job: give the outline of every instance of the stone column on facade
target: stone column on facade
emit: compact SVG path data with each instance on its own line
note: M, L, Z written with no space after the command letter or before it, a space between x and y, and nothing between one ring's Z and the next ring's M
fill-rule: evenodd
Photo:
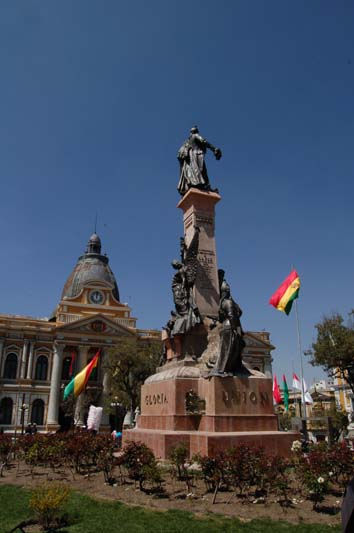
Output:
M84 408L85 390L77 398L75 407L75 411L74 420L75 424L80 426L84 425ZM79 372L86 366L87 362L87 358L89 347L87 346L79 346L78 361L77 372Z
M212 192L206 192L191 188L183 197L178 204L177 207L183 210L185 242L188 247L194 235L196 226L200 228L199 241L198 262L197 275L193 290L195 302L202 316L218 316L219 300L218 273L215 240L215 205L221 198L219 194Z
M105 366L107 355L106 351L102 350L101 353L101 364L102 386L103 388L99 404L103 409L103 413L101 422L101 426L107 428L109 425L109 416L107 403L107 399L109 395L109 374Z
M32 379L32 372L33 360L34 346L34 342L31 342L30 344L29 351L29 355L27 371L27 379Z
M50 391L48 407L47 418L47 426L58 426L59 403L60 397L61 374L62 372L62 358L64 347L64 345L54 343L53 348L53 360Z
M25 338L23 346L21 363L20 378L23 379L25 378L26 364L28 348L29 340Z

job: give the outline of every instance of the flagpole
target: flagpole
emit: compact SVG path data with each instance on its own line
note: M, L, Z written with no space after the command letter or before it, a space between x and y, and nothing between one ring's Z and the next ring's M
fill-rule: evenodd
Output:
M297 396L295 396L295 394L298 394L295 392L295 388L293 386L294 390L294 394L295 412L296 415L297 398ZM301 396L300 394L299 401L299 414L301 418ZM293 377L295 373L294 363L294 361L292 358L292 373Z
M295 301L295 310L296 320L297 330L298 346L300 359L301 371L301 386L302 396L301 400L302 408L302 416L306 418L307 416L306 404L305 399L304 382L303 361L302 347L299 322L298 309L297 298Z

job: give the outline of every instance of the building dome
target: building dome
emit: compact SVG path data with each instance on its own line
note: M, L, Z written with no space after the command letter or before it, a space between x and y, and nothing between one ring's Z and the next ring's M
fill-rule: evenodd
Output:
M112 288L112 293L116 300L119 301L119 291L115 277L109 266L109 260L107 256L101 254L101 239L95 232L90 238L87 246L85 254L79 257L78 261L72 272L66 282L62 292L61 299L71 299L77 297L85 286L90 283L98 282L106 284Z

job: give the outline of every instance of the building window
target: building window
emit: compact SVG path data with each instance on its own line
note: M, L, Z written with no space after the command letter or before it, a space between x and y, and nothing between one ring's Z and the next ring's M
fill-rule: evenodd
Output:
M256 366L256 367L253 368L253 370L260 371L260 368Z
M97 381L98 377L98 367L96 366L92 371L90 375L89 379L90 383L92 381ZM90 357L88 360L87 364L88 364L92 361L93 357Z
M38 357L36 364L35 375L35 379L38 380L46 380L47 378L48 364L48 359L46 356L42 355Z
M43 425L44 413L44 401L40 399L37 399L33 401L32 406L31 419L31 423L34 423L38 425Z
M11 424L12 420L13 400L10 398L6 397L1 400L0 405L0 424Z
M3 377L7 379L16 379L17 371L17 366L18 362L17 355L14 353L9 353L6 358L4 369L4 373Z
M63 359L62 374L61 380L70 380L72 377L72 371L71 373L72 367L72 356L68 356Z

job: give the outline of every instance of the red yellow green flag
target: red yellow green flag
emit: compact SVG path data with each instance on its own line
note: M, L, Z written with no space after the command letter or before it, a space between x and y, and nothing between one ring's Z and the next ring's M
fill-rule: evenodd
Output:
M294 269L287 278L283 282L271 297L269 301L270 304L280 311L285 312L288 316L292 307L293 301L298 298L300 287L300 279L298 273Z
M76 375L64 389L64 400L66 400L68 396L73 393L75 398L84 390L86 386L90 376L93 370L98 364L98 360L100 353L99 349L96 354L92 360Z
M289 392L285 376L283 373L283 394L285 410L288 411L289 409Z

